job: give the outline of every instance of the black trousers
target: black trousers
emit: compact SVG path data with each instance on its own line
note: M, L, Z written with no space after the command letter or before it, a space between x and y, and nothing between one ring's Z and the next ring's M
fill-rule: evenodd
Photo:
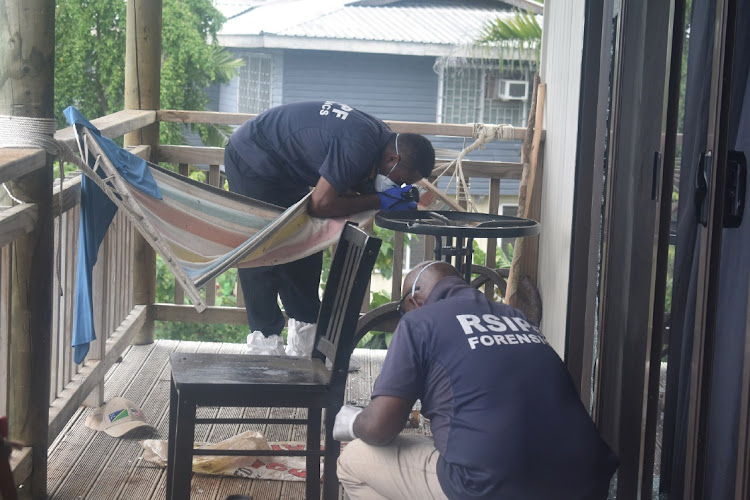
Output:
M283 304L285 311L290 318L309 323L316 322L320 306L319 289L323 256L321 251L308 257L282 265L238 269L238 275L245 299L245 303L250 331L260 330L266 337L281 334L285 321L278 304L278 297ZM308 188L284 186L255 174L228 143L225 150L225 170L230 191L280 206L289 207L301 199L309 192Z

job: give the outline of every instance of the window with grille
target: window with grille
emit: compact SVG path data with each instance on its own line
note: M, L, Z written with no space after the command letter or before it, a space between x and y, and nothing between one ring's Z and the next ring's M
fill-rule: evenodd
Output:
M261 54L250 54L245 57L245 65L239 69L239 91L238 108L239 112L248 113L259 113L271 107L272 60L271 55Z
M509 124L520 127L525 126L526 117L529 101L528 95L525 99L507 99L498 93L498 85L503 79L498 67L478 66L448 66L443 68L441 74L441 113L437 121L444 123L476 123Z

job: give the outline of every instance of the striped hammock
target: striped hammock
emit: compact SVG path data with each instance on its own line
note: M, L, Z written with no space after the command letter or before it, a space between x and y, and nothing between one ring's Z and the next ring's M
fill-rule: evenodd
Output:
M99 247L117 210L121 210L161 257L196 309L200 312L208 308L198 288L231 267L253 267L281 264L301 259L336 243L347 219L361 225L373 218L375 210L338 218L314 218L307 214L309 195L287 209L249 198L198 182L146 161L121 148L105 136L72 106L63 111L75 132L80 155L75 155L65 144L60 143L62 159L76 164L85 175L81 184L81 202L73 341L75 363L80 363L88 351L88 344L95 339L92 293L92 273ZM418 183L421 194L419 208L430 210L464 210L425 179Z
M75 130L80 158L63 144L62 159L75 163L84 172L81 189L81 215L73 340L75 363L82 362L95 335L91 292L92 272L99 247L117 209L122 210L137 229L161 257L198 311L202 312L207 306L198 289L206 283L231 267L252 267L280 264L300 259L322 250L336 242L347 220L362 224L373 217L374 210L342 218L315 218L307 214L309 195L287 209L249 198L198 182L150 163L117 146L113 141L105 137L73 107L65 109L66 117Z
M362 224L373 217L374 210L339 218L316 218L307 214L309 195L287 209L249 198L193 180L136 157L102 136L96 128L79 115L73 122L82 160L76 162L89 179L129 218L144 237L162 257L169 268L183 287L198 311L204 310L206 306L197 289L231 267L254 267L280 264L300 259L327 248L336 242L347 219Z

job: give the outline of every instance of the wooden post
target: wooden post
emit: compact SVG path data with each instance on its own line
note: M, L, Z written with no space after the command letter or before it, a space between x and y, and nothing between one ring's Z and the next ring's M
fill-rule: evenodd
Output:
M32 499L46 498L49 399L50 395L54 225L52 211L52 172L54 157L49 154L44 167L8 183L15 198L37 205L37 224L33 231L12 244L11 278L10 344L9 415L10 437L32 447L32 471L28 482ZM53 117L54 87L54 0L6 0L0 3L0 41L4 50L0 55L0 114L48 119Z
M180 283L175 278L174 304L184 304L185 293ZM187 178L189 175L189 165L186 163L180 163L178 168L179 173ZM238 291L239 289L242 287L238 287Z
M100 361L105 358L107 338L112 330L106 319L110 300L107 283L109 279L111 261L109 257L111 233L108 233L102 242L98 252L97 261L92 274L92 287L93 309L94 328L98 338L91 343L85 360L89 361ZM104 378L102 378L91 391L84 402L84 406L96 408L104 404Z
M158 110L160 106L160 78L162 15L162 0L128 0L127 7L126 37L125 88L125 108ZM134 304L142 304L147 306L149 313L142 329L134 338L134 344L146 344L154 341L154 324L150 308L155 301L156 273L155 252L147 242L138 233L134 243ZM152 146L151 151L155 152L159 142L159 126L158 122L125 135L124 146L131 146L143 144Z
M499 214L500 194L501 184L500 179L490 179L489 206L488 213L498 215ZM488 238L487 243L485 266L491 269L496 269L497 243L497 238ZM495 291L494 290L495 286L490 280L485 286L485 296L491 300L494 300Z
M210 306L214 306L216 303L216 285L217 281L215 278L206 282L205 287L205 297L206 303ZM220 181L221 177L219 165L211 164L213 165L209 165L209 170L206 179L206 183L214 187L220 187Z
M394 231L393 246L393 258L392 263L393 267L392 272L392 281L391 300L396 301L400 300L403 275L403 270L405 253L404 244L404 233L398 231Z
M535 79L535 93L532 103L533 123L530 116L529 125L529 131L534 133L524 141L523 154L523 162L524 166L519 195L518 216L528 218L532 205L532 200L539 197L539 193L532 191L537 184L537 170L539 166L540 149L543 126L544 103L546 95L546 84L540 84L538 75ZM524 256L524 238L517 238L514 247L514 252L509 277L507 281L507 287L505 303L515 307L519 307L517 295L518 283L522 277L521 268L521 261L529 258ZM536 261L532 266L536 270Z

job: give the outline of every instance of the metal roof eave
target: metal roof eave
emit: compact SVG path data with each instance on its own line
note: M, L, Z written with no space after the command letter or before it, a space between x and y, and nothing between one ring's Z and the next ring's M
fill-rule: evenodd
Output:
M310 37L297 37L269 34L248 35L244 34L220 34L217 39L222 46L234 48L262 48L331 51L385 54L440 57L450 55L454 50L456 46L446 44L368 40Z

